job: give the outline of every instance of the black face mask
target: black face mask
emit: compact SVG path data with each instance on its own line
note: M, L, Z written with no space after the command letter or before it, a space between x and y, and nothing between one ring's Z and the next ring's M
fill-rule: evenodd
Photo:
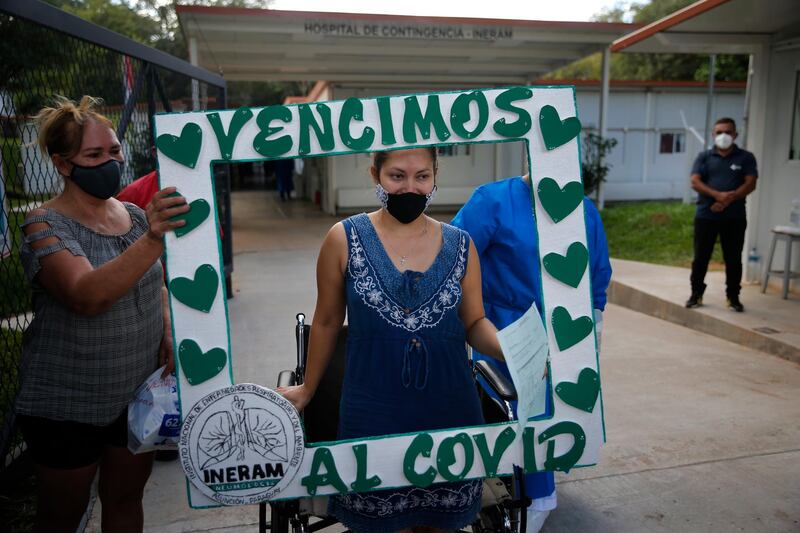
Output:
M379 184L376 185L376 195L383 206L395 219L404 224L410 223L417 219L424 211L432 199L435 194L436 188L427 195L415 193L390 194Z
M69 177L79 188L88 194L99 199L105 200L110 198L119 190L121 179L121 173L122 163L116 159L111 159L103 163L92 167L83 166L73 163L73 167Z
M424 211L427 203L426 195L411 192L399 194L388 194L386 209L395 219L404 224L410 223L417 219Z

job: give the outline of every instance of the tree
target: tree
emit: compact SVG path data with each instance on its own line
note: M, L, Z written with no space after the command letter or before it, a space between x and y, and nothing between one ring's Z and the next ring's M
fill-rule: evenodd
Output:
M118 56L114 52L80 41L17 17L0 14L0 57L4 58L0 63L0 88L12 95L16 113L22 115L33 114L44 105L56 94L77 98L84 94L103 95L110 106L121 103L121 82L104 74L120 70Z
M179 24L173 2L166 0L123 0L119 3L112 3L105 0L45 0L50 4L72 14L182 59L188 59L188 53ZM311 84L307 82L245 82L228 82L228 103L229 107L271 105L281 103L286 96L308 93ZM11 72L23 67L30 69L31 65L41 63L48 56L47 64L59 64L70 60L70 52L54 45L51 51L41 49L52 44L53 40L37 41L35 48L37 59L9 51L3 57L9 58L8 64L0 64L0 77L11 78ZM193 0L193 5L232 7L265 8L271 5L274 0ZM185 92L185 79L161 71L162 81L168 94L177 94ZM0 43L0 51L5 46L12 47L14 42L22 42L26 40L2 39ZM93 94L108 94L104 88L97 88ZM70 94L74 91L65 88L63 93ZM0 30L4 21L0 20ZM37 101L33 107L42 103Z
M610 170L611 166L606 163L606 158L617 144L617 140L613 138L604 138L597 134L591 132L586 134L583 140L583 155L581 164L584 189L584 194L588 196L600 187L601 183L604 182Z
M106 0L45 0L46 2L67 12L121 34L141 43L152 44L161 37L161 29L158 22L152 18L139 12L126 3L113 3Z
M175 10L175 2L168 0L121 0L114 2L107 0L44 0L48 3L65 11L142 43L147 44L182 58L187 57ZM275 0L192 0L192 5L231 7L268 8Z
M309 82L266 82L244 81L229 81L227 87L227 107L272 105L281 103L286 96L307 93L310 88ZM178 18L174 8L174 3L163 0L139 0L135 3L139 13L143 13L157 21L161 28L161 36L159 40L153 43L154 47L183 59L188 59L188 54L179 25ZM255 8L267 8L273 4L274 0L193 0L192 5L228 7Z
M158 22L161 29L161 38L182 43L182 36L179 30L179 24L174 1L166 0L124 0L140 14ZM273 4L274 0L192 0L190 4L199 6L234 7L247 8L267 8Z
M228 107L236 107L247 106L251 107L281 104L286 96L303 95L308 93L313 85L313 82L266 82L244 81L230 81L228 85Z
M611 78L619 80L687 80L708 81L708 59L706 55L621 53L612 55L610 69ZM592 20L602 22L629 22L647 24L660 19L692 3L695 0L653 0L640 4L634 3L626 7L620 3L595 15ZM601 53L596 53L550 73L546 77L552 79L600 79ZM740 81L747 79L748 57L741 55L719 55L717 59L715 79L725 81Z

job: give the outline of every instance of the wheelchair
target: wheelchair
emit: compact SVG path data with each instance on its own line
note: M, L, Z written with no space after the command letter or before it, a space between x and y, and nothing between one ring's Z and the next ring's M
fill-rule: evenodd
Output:
M520 533L526 530L526 510L531 500L525 496L524 483L524 474L521 468L516 467L513 475L484 480L481 510L471 528L472 533ZM344 374L347 333L348 329L345 325L340 332L332 358L312 400L302 413L307 443L337 440L339 402ZM323 530L339 523L335 518L327 514L327 496L277 502L264 502L259 505L259 533L305 533ZM476 361L472 367L486 424L514 420L510 402L516 400L516 392L512 384L485 361ZM305 315L299 312L296 316L295 334L297 350L296 369L280 371L277 383L278 387L302 384L304 374L311 325L305 323ZM270 508L270 521L267 520L267 504ZM496 395L489 395L485 387L490 388Z

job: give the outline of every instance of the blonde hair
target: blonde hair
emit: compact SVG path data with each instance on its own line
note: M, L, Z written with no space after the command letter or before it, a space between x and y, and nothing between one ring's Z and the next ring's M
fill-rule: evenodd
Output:
M66 158L74 157L81 148L84 126L89 120L113 128L112 122L106 117L95 110L103 104L103 99L84 95L78 104L63 96L55 96L53 107L44 107L34 118L38 127L38 143L41 149L52 156L57 154Z

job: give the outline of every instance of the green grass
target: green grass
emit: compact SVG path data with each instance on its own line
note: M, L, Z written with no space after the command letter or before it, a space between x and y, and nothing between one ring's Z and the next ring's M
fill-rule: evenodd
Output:
M693 256L693 223L696 206L676 202L654 202L630 202L608 205L601 213L608 241L610 255L614 258L690 268ZM717 246L712 257L711 269L719 268L722 262L721 249Z

